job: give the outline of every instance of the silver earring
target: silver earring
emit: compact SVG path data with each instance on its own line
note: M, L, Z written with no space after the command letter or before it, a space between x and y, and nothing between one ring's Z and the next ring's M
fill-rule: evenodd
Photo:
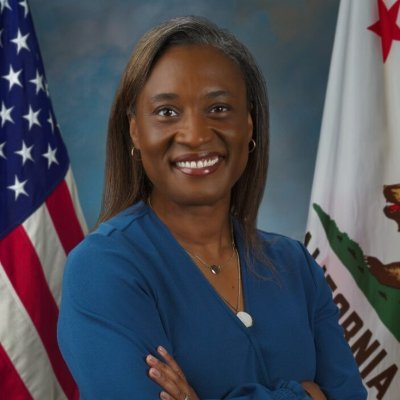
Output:
M249 145L249 151L247 152L251 153L255 150L256 146L256 143L254 139L252 138L250 142L251 146L251 148Z
M135 147L136 146L132 145L131 152L130 152L132 157L134 157Z

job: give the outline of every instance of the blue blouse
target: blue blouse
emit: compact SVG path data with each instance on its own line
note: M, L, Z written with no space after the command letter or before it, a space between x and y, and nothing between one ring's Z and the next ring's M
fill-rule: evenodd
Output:
M221 298L167 228L147 205L140 202L103 224L71 252L65 270L58 328L58 339L62 353L79 387L82 399L158 399L161 388L148 377L148 367L144 359L149 352L156 356L156 346L163 345L176 360L183 370L187 379L201 399L261 400L308 399L299 382L308 380L317 382L329 399L358 400L367 399L355 362L338 323L338 311L332 300L332 294L324 278L322 270L299 242L274 234L260 232L272 269L253 261L250 266L246 263L239 225L235 224L234 234L240 257L245 310L253 317L254 325L247 329Z

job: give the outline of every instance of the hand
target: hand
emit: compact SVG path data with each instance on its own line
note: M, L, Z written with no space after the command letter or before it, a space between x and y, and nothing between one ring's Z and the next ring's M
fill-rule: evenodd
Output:
M305 381L301 383L303 387L310 395L313 400L324 400L328 399L326 397L317 384L311 381Z
M199 400L197 395L186 379L180 367L173 358L163 347L159 346L156 351L161 355L165 362L159 360L151 355L146 356L146 361L150 368L149 375L152 380L162 387L163 390L160 394L160 399L165 400Z

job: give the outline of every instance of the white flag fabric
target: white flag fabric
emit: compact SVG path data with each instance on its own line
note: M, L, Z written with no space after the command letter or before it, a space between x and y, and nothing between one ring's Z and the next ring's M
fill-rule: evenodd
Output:
M333 291L334 299L341 312L340 322L357 362L370 399L400 400L400 149L400 0L342 0L340 4L315 172L306 238L306 245L326 272L326 277Z

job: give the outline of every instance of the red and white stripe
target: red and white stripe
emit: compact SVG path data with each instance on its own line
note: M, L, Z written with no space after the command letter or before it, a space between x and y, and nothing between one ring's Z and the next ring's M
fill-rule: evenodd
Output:
M46 399L78 399L76 386L59 351L56 339L56 326L61 295L61 282L66 256L72 248L82 240L87 229L80 207L71 170L69 170L65 178L48 197L43 205L39 208L22 224L18 226L0 241L0 398L5 400Z

